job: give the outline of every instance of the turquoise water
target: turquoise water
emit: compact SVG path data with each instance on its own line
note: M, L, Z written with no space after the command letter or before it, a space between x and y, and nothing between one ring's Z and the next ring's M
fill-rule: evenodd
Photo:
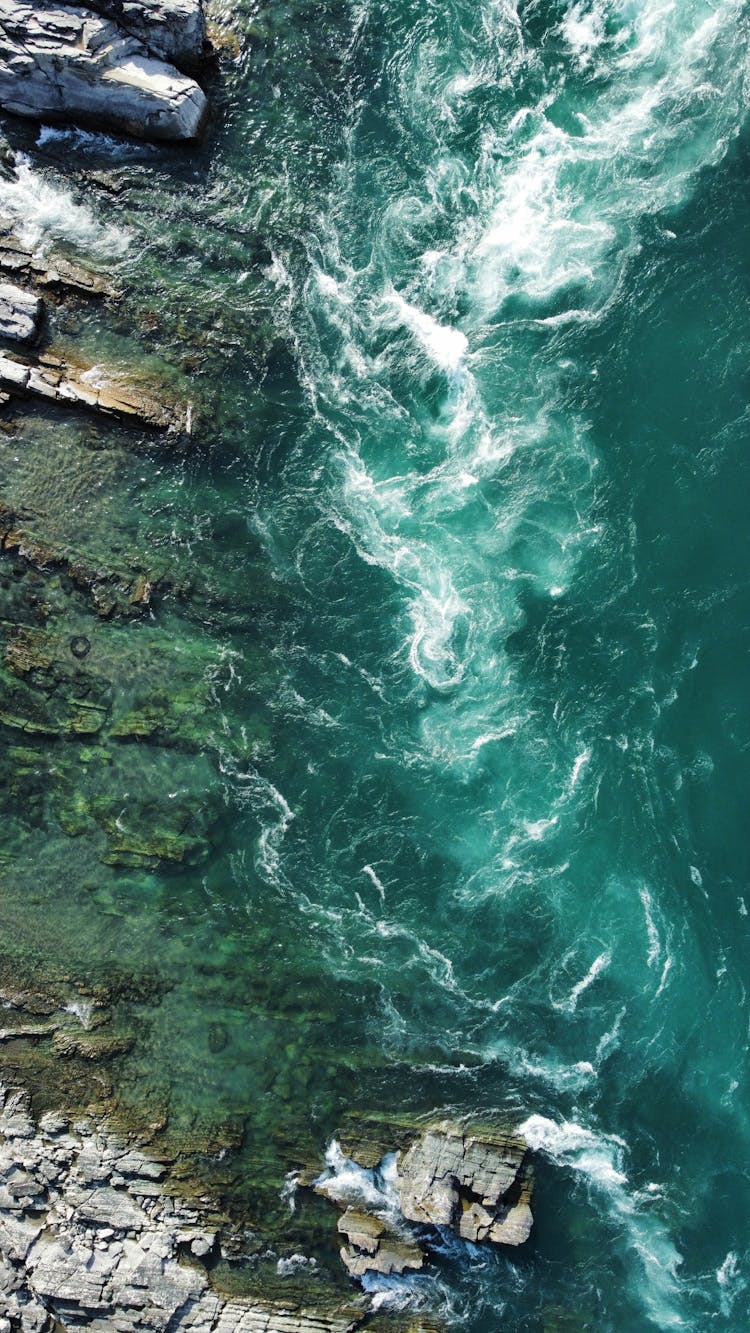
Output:
M86 200L55 168L59 135L34 149L31 168L51 189L37 228L99 250L149 305L167 306L152 350L167 356L177 336L207 359L195 383L205 422L188 459L146 445L121 468L114 493L131 539L200 574L190 601L166 595L148 627L119 630L140 647L163 630L200 666L211 745L181 760L180 783L217 803L209 854L196 869L108 874L92 912L87 848L48 828L51 865L78 850L80 868L66 871L66 957L85 918L85 965L157 966L170 985L120 1075L125 1100L157 1082L177 1121L234 1115L246 1124L239 1189L256 1188L260 1139L275 1141L265 1183L275 1197L294 1158L294 1135L323 1148L343 1108L512 1113L540 1152L535 1235L522 1256L448 1253L433 1279L380 1292L383 1306L428 1300L458 1329L746 1329L750 1284L747 1073L750 965L747 803L750 757L748 528L750 315L749 7L740 0L504 0L290 3L268 10L228 2L217 10L239 39L216 84L213 141L191 160L125 152L122 194ZM146 773L159 789L159 759L140 746L113 779L127 795ZM205 1048L206 1025L221 1023L222 1051ZM73 141L78 169L98 149Z

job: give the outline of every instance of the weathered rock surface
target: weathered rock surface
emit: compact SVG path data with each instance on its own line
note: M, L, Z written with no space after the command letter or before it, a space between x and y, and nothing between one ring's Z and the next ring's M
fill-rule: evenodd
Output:
M33 341L39 333L43 309L43 304L41 298L10 283L0 282L0 337L24 343Z
M340 1255L351 1276L361 1277L370 1272L387 1274L422 1268L431 1250L429 1228L449 1229L464 1240L518 1246L527 1240L533 1224L531 1205L533 1178L526 1141L511 1132L484 1126L467 1126L449 1122L424 1127L374 1119L350 1121L339 1136L340 1161L350 1165L342 1174L337 1169L313 1182L315 1189L345 1209L337 1228L349 1238ZM363 1179L371 1183L362 1187L352 1163L361 1168Z
M205 21L201 0L88 0L87 7L107 18L114 20L122 30L137 38L150 52L179 67L193 68L202 58L206 36Z
M396 1185L403 1214L410 1221L453 1228L463 1239L518 1245L528 1239L533 1221L530 1206L531 1186L527 1164L527 1146L523 1140L513 1135L479 1131L465 1132L458 1126L444 1124L425 1133L398 1160Z
M177 412L172 412L161 403L133 386L122 384L97 367L84 370L71 367L53 356L44 355L34 364L23 363L0 354L0 392L15 396L37 398L60 406L81 408L158 429L185 425Z
M362 1277L369 1272L375 1272L387 1276L421 1270L425 1261L425 1254L414 1236L405 1229L397 1229L389 1219L357 1208L348 1207L338 1223L338 1230L346 1236L348 1244L340 1250L342 1262L353 1277Z
M68 292L76 296L99 296L115 294L113 287L106 278L81 264L53 253L49 256L40 255L31 251L14 236L11 223L0 218L0 272L16 280L22 280L56 291Z
M53 1112L34 1122L25 1093L0 1086L0 1325L22 1333L56 1333L69 1328L83 1328L95 1333L256 1333L348 1333L362 1323L365 1312L352 1306L317 1310L299 1298L272 1300L230 1299L213 1290L201 1256L216 1243L204 1200L187 1203L162 1182L167 1168L86 1116L72 1124Z
M42 7L19 0L0 0L0 106L12 113L37 120L92 125L97 129L108 128L152 140L192 140L200 135L207 116L207 100L197 83L166 63L150 56L145 47L110 21L94 14L90 9L55 6Z

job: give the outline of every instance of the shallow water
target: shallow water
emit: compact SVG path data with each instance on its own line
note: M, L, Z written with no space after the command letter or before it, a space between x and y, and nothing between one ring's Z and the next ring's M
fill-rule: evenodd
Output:
M323 1152L342 1110L379 1107L512 1114L540 1153L535 1235L522 1255L447 1252L435 1277L380 1292L380 1304L435 1303L455 1329L745 1329L750 1278L747 1083L750 890L746 822L750 718L745 669L750 633L746 507L750 333L748 6L740 0L513 0L290 3L268 10L234 2L214 7L239 40L213 90L217 122L204 152L170 156L51 133L26 143L29 164L0 189L0 209L17 208L40 243L61 238L99 256L131 293L117 326L95 313L72 330L91 359L143 364L195 398L197 425L191 452L35 418L1 444L8 486L39 501L32 522L75 555L157 569L167 582L145 621L98 622L84 594L62 587L65 626L89 633L119 719L151 697L182 699L177 741L79 747L54 792L10 822L5 929L19 968L156 977L161 993L138 1006L138 1043L115 1074L122 1104L167 1103L172 1127L188 1136L231 1119L245 1126L228 1184L286 1225L283 1176L307 1152ZM125 827L168 823L179 798L199 845L190 865L108 865L112 810ZM60 827L74 789L90 813L75 838ZM119 193L92 192L88 172L114 160Z

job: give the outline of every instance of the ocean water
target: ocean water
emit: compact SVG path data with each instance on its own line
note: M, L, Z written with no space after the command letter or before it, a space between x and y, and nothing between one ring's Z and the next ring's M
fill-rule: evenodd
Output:
M750 9L745 0L290 0L268 7L225 0L212 10L227 40L212 90L216 119L204 150L169 155L45 130L0 195L37 245L60 239L101 260L132 293L117 330L95 313L77 331L92 359L148 357L196 400L197 427L186 454L131 436L92 441L37 417L0 448L12 484L50 498L38 512L66 549L137 550L176 579L145 621L100 625L83 598L75 610L126 702L139 672L170 696L184 672L203 730L193 747L121 746L113 764L78 758L86 800L105 783L122 821L144 821L180 792L210 828L196 865L125 869L102 862L101 835L68 836L51 806L14 832L5 929L23 965L92 977L157 975L161 990L137 1007L137 1044L113 1075L124 1107L161 1098L177 1131L240 1123L226 1186L236 1200L260 1199L279 1232L314 1250L299 1213L289 1216L284 1175L310 1152L323 1155L343 1111L379 1109L511 1117L538 1152L535 1233L521 1254L447 1248L432 1275L376 1290L378 1309L432 1307L456 1330L745 1330L750 1320L749 1044L750 1024L750 574ZM69 501L49 481L50 431L70 470L99 478ZM92 191L90 172L105 163L119 188Z

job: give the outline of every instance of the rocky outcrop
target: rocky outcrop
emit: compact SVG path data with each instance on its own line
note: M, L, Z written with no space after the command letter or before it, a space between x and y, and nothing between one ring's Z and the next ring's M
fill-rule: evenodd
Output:
M94 1333L258 1333L351 1333L365 1318L364 1310L345 1305L319 1308L299 1297L245 1300L228 1298L212 1288L206 1263L221 1247L215 1218L203 1197L189 1203L168 1188L169 1163L153 1159L106 1127L85 1116L72 1124L53 1112L34 1122L25 1093L0 1086L0 1327L24 1333L51 1333L79 1327Z
M197 82L152 56L141 43L89 9L58 6L43 7L20 0L0 0L0 105L9 112L37 120L88 125L155 140L193 140L200 135L207 117L207 101Z
M402 1214L410 1221L454 1229L462 1238L476 1243L486 1240L500 1244L519 1245L529 1237L533 1220L530 1205L531 1183L527 1165L527 1144L517 1136L478 1130L467 1132L457 1126L443 1124L439 1128L427 1130L399 1159L396 1185Z
M0 282L0 337L13 341L27 343L36 339L39 334L43 309L43 304L41 298L10 283Z
M53 252L47 256L35 253L21 243L15 235L10 222L0 219L0 274L37 285L50 290L76 296L97 297L115 294L114 288L107 278L83 265Z
M420 1269L427 1261L432 1247L431 1233L447 1229L468 1242L519 1246L528 1239L533 1222L531 1203L533 1180L527 1144L521 1137L504 1129L447 1122L423 1127L375 1119L351 1121L340 1134L340 1142L328 1156L329 1170L312 1182L315 1189L345 1209L337 1227L348 1239L340 1254L348 1273L357 1278L374 1273L387 1275Z
M34 364L23 363L0 354L0 392L17 397L28 397L53 403L58 406L81 408L160 430L173 426L186 429L185 415L170 410L162 403L133 386L116 380L101 369L94 367L86 370L70 367L54 356L44 355ZM2 286L0 286L0 321L2 317Z
M181 68L195 68L203 55L206 38L205 20L201 0L88 0L87 7L116 22L123 31L135 37L154 55Z
M362 1209L349 1206L338 1222L338 1231L347 1237L347 1245L339 1251L344 1265L352 1276L359 1278L370 1272L387 1276L423 1269L425 1254L414 1236L404 1228L399 1229L390 1219Z

